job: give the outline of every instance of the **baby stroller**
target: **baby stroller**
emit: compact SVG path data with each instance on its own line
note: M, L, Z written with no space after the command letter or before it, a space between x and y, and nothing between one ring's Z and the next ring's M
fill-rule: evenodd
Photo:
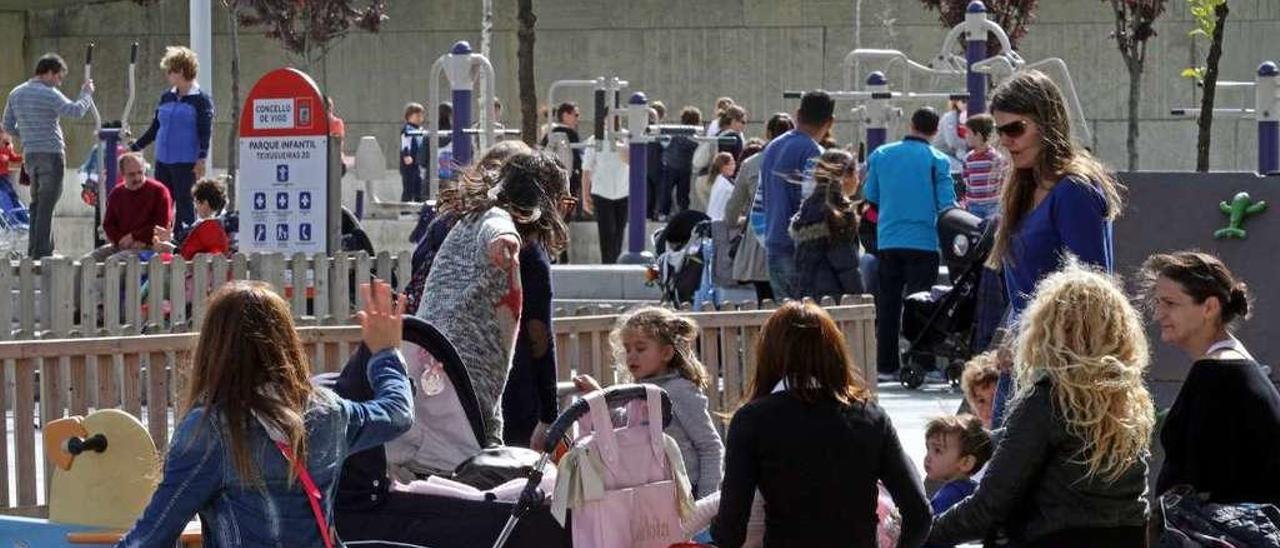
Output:
M957 207L943 211L937 222L943 257L951 274L952 286L936 286L930 290L909 295L904 302L902 334L910 343L902 358L899 380L904 387L915 390L925 382L926 372L936 370L939 359L947 363L944 370L947 379L954 385L958 384L964 364L975 352L972 346L978 290L983 268L994 242L994 224Z
M487 498L475 500L393 489L388 472L388 460L385 445L349 455L344 464L335 499L334 522L338 533L347 546L465 548L490 545L501 533L516 504ZM421 352L428 353L443 365L446 389L433 398L433 404L441 407L439 415L451 417L461 432L469 431L474 437L475 447L484 447L483 414L466 370L454 347L434 325L407 315L404 319L404 342L400 348L409 361ZM555 548L570 546L568 532L554 520L548 507L539 500L524 505L520 527L510 526L510 546ZM317 376L318 384L329 386L340 396L357 401L372 399L373 392L367 378L369 351L362 345L340 372ZM490 467L490 476L505 474L516 480L533 471L534 451L522 450L530 457L529 464L506 470ZM532 487L524 486L530 497L540 493L537 480ZM477 461L477 457L460 465L457 478L461 479L464 468ZM468 482L475 482L477 466L472 466ZM424 389L417 379L413 379L415 391ZM481 456L498 453L486 450ZM488 476L489 485L498 482ZM516 452L518 448L499 448Z
M691 303L696 311L709 303L713 308L717 300L715 286L712 279L714 263L714 248L709 217L700 211L686 210L674 216L666 227L653 233L654 245L659 254L655 260L658 284L661 290L661 302L677 307L685 303Z

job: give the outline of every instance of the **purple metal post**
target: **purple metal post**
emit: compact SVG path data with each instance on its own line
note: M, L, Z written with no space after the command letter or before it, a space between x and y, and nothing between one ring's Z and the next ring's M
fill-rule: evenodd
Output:
M967 36L965 57L967 66L966 79L966 85L969 96L967 104L967 111L970 116L981 113L986 112L986 95L988 75L972 71L972 65L987 58L987 33L984 28L981 32L967 32ZM973 19L986 20L986 7L980 0L974 0L967 5L966 13L974 14ZM966 17L966 24L969 24L970 17Z
M452 82L453 86L452 92L453 110L453 116L451 134L453 161L457 166L466 166L470 164L473 156L471 139L463 131L471 126L472 118L472 90L470 85L462 89ZM469 56L473 53L468 41L459 41L450 49L450 54ZM434 135L427 138L434 139ZM437 144L427 141L432 145ZM433 115L429 111L427 115Z
M1257 121L1257 153L1258 173L1263 176L1280 172L1280 111L1280 100L1275 97L1280 86L1276 85L1280 78L1280 69L1275 62L1267 61L1257 68L1257 82L1258 96L1255 114Z
M869 108L869 116L865 131L866 152L868 156L887 141L887 127L885 127L885 112L888 108L888 99L871 99L871 105L883 105L883 108ZM866 84L871 91L887 91L888 82L884 74L879 71L874 71L867 76Z
M647 98L643 92L636 92L630 98L628 102L632 114L629 118L628 128L630 133L629 154L628 248L618 259L619 264L647 264L652 257L645 249L647 185L646 187L647 168L646 163L648 142L644 135L646 127L644 123L637 123L636 109L644 109L643 118L638 118L647 124Z
M109 194L115 187L119 176L118 169L120 128L116 127L100 129L98 135L103 145L103 159L105 174L103 187L105 191L103 195L98 197L101 209L105 213Z

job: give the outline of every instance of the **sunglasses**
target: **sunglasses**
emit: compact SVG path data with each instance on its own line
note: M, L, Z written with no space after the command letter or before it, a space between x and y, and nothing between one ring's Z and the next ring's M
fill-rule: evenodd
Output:
M995 130L1000 135L1011 138L1017 138L1021 136L1026 132L1028 125L1028 120L1018 120L1002 125L996 126Z

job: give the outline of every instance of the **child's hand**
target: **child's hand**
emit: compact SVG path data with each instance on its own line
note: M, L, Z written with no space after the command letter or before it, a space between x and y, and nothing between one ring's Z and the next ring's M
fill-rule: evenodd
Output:
M170 242L173 237L173 233L170 228L163 226L155 226L153 232L153 239L156 243L165 242Z
M402 316L405 309L405 300L402 294L393 304L392 291L389 284L380 280L376 280L371 284L361 284L359 290L365 304L364 309L357 313L357 318L362 328L363 341L372 353L399 346L402 338L403 330Z
M406 155L401 157L404 165L408 166L413 164L415 162L414 161L413 157L409 155Z
M586 393L601 390L601 385L594 378L589 375L583 374L585 375L579 375L573 378L573 382L575 386L580 393Z

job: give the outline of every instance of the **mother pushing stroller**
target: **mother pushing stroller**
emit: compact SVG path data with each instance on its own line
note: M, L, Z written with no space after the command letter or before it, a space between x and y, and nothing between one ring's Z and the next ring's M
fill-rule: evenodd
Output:
M464 181L462 191L471 195L464 201L471 205L460 221L450 230L431 267L417 316L436 326L455 347L467 369L480 404L486 445L502 444L502 393L507 381L523 299L518 257L522 246L541 242L552 256L558 255L567 243L568 231L559 208L568 196L564 167L552 156L544 153L520 153L510 158L502 168L497 185L490 189L483 180ZM467 432L453 432L445 425L423 420L413 426L409 433L387 444L388 460L414 476L452 472L462 461L475 455L476 449ZM411 366L410 377L421 380L415 407L425 410L424 399L440 393L444 378L443 366L431 362Z

